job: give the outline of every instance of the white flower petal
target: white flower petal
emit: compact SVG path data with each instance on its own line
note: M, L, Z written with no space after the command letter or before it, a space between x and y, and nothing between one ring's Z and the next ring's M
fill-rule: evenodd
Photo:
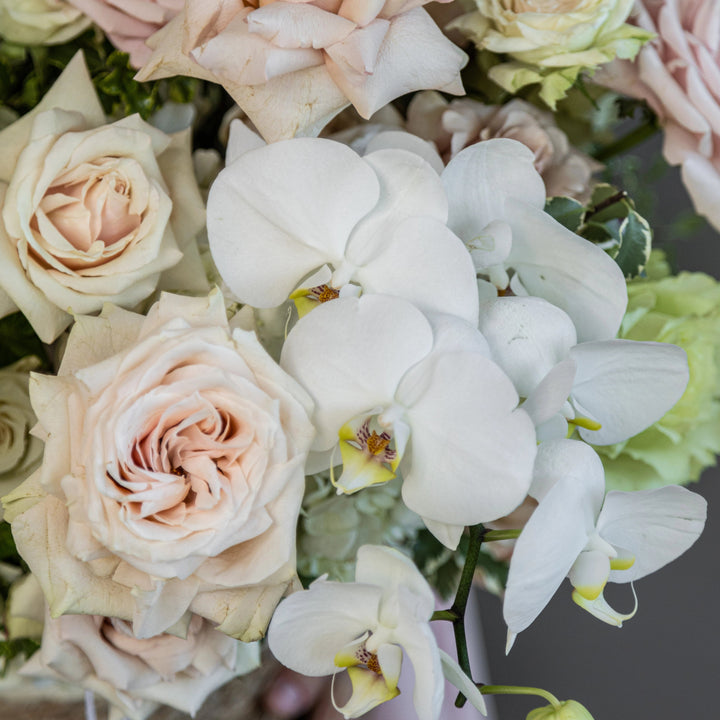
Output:
M343 256L347 240L355 224L376 205L379 195L378 181L373 170L346 146L323 139L298 139L269 145L247 153L221 172L211 189L208 201L208 233L211 252L222 277L240 300L257 307L271 307L281 304L307 273L330 260L337 260Z
M450 204L449 226L466 244L472 242L488 224L495 220L510 220L505 214L504 202L507 197L519 197L540 211L544 206L546 194L543 180L534 167L534 155L528 147L516 141L505 139L495 139L475 144L459 153L449 163L442 176Z
M313 448L317 451L327 450L337 442L339 429L348 421L362 412L391 403L401 379L408 369L424 358L431 349L433 340L431 327L420 311L404 300L380 295L367 295L360 298L342 298L323 304L297 323L284 343L281 366L310 393L316 405L314 420L318 433Z
M429 375L425 390L408 409L407 416L412 430L410 471L403 470L404 480L402 491L404 502L421 516L445 523L470 525L496 519L508 513L520 504L528 490L536 450L534 426L525 412L517 409L517 395L511 383L498 366L479 354L458 353L441 356L427 365ZM416 396L419 379L413 378L412 394ZM401 386L396 397L402 404L405 389Z
M459 691L463 693L470 703L480 712L484 715L487 715L487 708L482 694L475 683L464 673L456 661L449 655L444 650L440 649L440 657L444 675Z
M268 633L268 644L274 656L287 667L305 675L319 676L332 674L336 668L334 660L337 653L368 630L376 628L382 589L373 585L349 584L329 582L321 578L313 583L308 591L297 592L280 603L273 616Z
M603 250L564 227L541 209L531 205L523 198L507 198L504 211L513 231L513 246L507 262L516 269L521 282L530 295L542 297L566 312L575 324L579 342L610 339L617 334L627 303L627 291L624 276L618 265Z
M659 569L685 552L699 536L705 524L707 502L699 495L679 486L669 486L658 489L632 492L611 491L607 496L597 523L598 531L602 537L613 545L635 556L635 563L629 569L612 571L609 578L613 582L631 582Z
M603 342L583 343L570 350L570 356L578 365L571 398L603 426L600 430L579 429L580 436L589 443L605 445L623 441L645 429L658 420L681 398L688 381L688 369L685 351L674 345L663 343L638 342L626 340L611 340Z
M527 628L541 612L559 587L588 540L588 511L589 500L586 486L572 478L564 478L553 486L533 513L516 542L511 561L503 607L503 614L510 632L516 634Z

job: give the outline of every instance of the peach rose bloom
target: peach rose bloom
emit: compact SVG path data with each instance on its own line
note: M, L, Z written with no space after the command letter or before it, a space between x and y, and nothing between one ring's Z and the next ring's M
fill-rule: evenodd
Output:
M720 230L720 3L716 0L637 0L634 22L658 35L640 53L635 62L617 61L599 71L594 81L627 95L644 99L657 114L664 130L663 154L670 164L681 166L682 178L698 213L705 216L716 229Z
M141 81L183 74L223 84L268 142L303 135L316 135L342 109L351 103L365 118L400 95L427 87L454 94L463 94L459 72L468 60L466 54L446 38L422 6L429 0L226 0L187 0L184 11L147 42L155 51L136 77Z
M40 582L54 618L67 612L110 616L132 621L135 635L145 638L162 633L193 611L218 625L220 630L245 641L261 638L277 602L295 581L295 529L304 487L304 463L314 431L309 419L309 396L268 356L253 333L229 329L222 294L214 290L209 297L195 298L164 294L145 317L107 305L99 317L78 317L70 335L58 376L32 375L31 399L39 421L35 433L46 442L42 467L4 501L18 549Z
M557 127L553 115L519 99L515 99L504 105L485 105L473 99L457 99L449 102L436 92L418 93L408 107L407 130L435 143L446 164L464 148L474 143L494 138L509 138L523 143L533 151L535 157L534 166L544 181L548 197L557 196L573 197L581 201L588 199L592 185L592 174L601 169L601 165L588 156L572 147L565 133Z
M21 309L43 342L53 342L70 323L74 313L97 313L106 301L132 308L158 288L206 292L207 286L195 240L204 225L205 212L192 167L189 131L169 136L134 115L108 125L82 58L79 53L36 109L0 132L0 314Z
M212 692L236 676L249 672L259 666L259 651L256 643L244 644L214 629L210 623L195 614L185 622L184 637L166 633L147 639L136 639L128 622L119 619L94 615L67 615L54 619L46 612L41 647L19 671L22 676L43 680L62 681L85 688L108 701L110 708L108 720L144 720L163 703L193 716Z
M106 34L112 44L117 48L130 55L130 63L132 67L139 68L150 58L151 49L145 44L145 40L164 26L183 9L184 0L67 0L69 4L80 10L97 24Z

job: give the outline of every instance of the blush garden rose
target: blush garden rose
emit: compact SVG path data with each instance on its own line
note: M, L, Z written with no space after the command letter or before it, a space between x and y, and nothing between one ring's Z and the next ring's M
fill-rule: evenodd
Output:
M246 641L261 637L277 602L295 581L295 528L304 486L304 463L314 430L308 418L309 397L264 351L253 333L228 328L222 295L216 290L206 299L164 294L145 317L107 305L100 317L79 317L72 329L58 377L33 375L30 394L39 420L38 433L46 441L43 466L4 501L18 547L40 582L54 617L70 612L118 617L132 622L137 637L155 636L178 622L191 610L218 625L220 630Z
M168 136L133 115L108 125L80 54L73 61L36 109L0 132L0 307L6 312L20 308L44 342L53 342L70 323L73 314L98 312L106 301L132 308L158 288L197 292L208 291L194 239L204 225L204 208L193 173L189 133Z

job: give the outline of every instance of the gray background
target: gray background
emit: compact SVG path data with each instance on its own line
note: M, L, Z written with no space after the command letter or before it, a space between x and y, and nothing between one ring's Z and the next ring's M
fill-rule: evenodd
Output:
M716 692L720 683L720 566L720 470L711 467L692 488L709 500L708 523L699 541L677 561L635 584L639 600L638 614L620 629L605 625L577 607L570 598L570 585L566 582L534 624L520 635L510 656L504 657L505 631L499 599L484 593L479 601L492 682L543 687L563 699L573 698L586 705L595 720L713 720L720 717ZM720 235L706 225L689 238L671 238L674 219L690 205L676 169L671 169L657 185L655 209L648 219L660 238L674 240L676 262L679 269L703 271L720 278ZM496 703L500 720L524 720L527 712L543 701L503 696ZM620 611L632 608L633 600L628 586L610 586L605 597ZM657 138L640 148L648 163L661 151Z

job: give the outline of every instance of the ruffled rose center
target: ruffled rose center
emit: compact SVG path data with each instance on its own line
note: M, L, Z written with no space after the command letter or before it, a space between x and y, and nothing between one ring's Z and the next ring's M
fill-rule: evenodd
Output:
M31 224L38 234L40 246L69 270L95 266L119 255L134 239L143 221L143 213L147 206L147 181L138 163L128 158L103 157L75 168L60 175L49 187L41 201Z
M251 422L243 420L240 414L228 408L214 406L210 398L197 394L174 404L148 420L133 442L128 458L120 467L121 478L114 482L126 494L125 509L137 520L149 520L177 527L185 526L189 516L210 511L222 505L228 497L236 495L247 475L265 453L259 446Z

